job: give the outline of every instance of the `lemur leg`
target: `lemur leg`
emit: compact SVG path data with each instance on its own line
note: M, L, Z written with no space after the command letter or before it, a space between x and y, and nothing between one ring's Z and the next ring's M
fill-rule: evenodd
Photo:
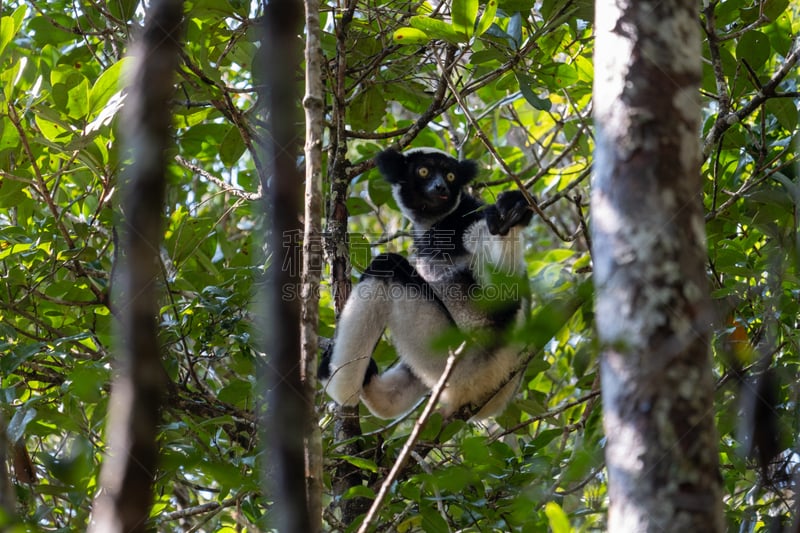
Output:
M397 417L412 409L416 404L428 391L428 387L419 380L402 361L380 374L375 374L369 377L362 390L362 399L372 414L380 418L389 419Z
M445 366L447 353L433 348L434 341L454 325L452 318L442 302L436 297L432 288L404 258L395 254L387 254L376 258L369 272L376 276L376 280L384 283L389 296L389 307L388 326L392 342L402 362L381 374L372 376L365 384L362 396L365 403L375 415L384 418L394 418L410 410L437 381ZM391 271L391 277L378 277L379 273Z
M340 319L330 365L330 377L326 387L330 396L340 404L351 405L357 403L359 394L372 413L382 418L394 418L411 409L436 381L444 367L446 355L432 349L431 345L436 337L452 326L452 320L441 301L436 298L432 289L404 257L395 254L385 254L375 258L350 296ZM381 374L370 368L369 361L371 353L379 337L387 325L401 362Z
M350 406L357 405L373 351L388 322L389 307L383 299L375 297L374 283L364 280L355 286L345 305L338 323L333 349L328 362L323 361L323 365L320 370L320 376L325 390L338 404Z

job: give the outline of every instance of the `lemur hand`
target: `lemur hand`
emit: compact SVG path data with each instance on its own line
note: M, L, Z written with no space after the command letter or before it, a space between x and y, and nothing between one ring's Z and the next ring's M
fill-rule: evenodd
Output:
M523 193L517 189L512 191L506 191L498 195L496 203L486 209L486 221L489 232L493 235L500 235L505 236L513 226L526 226L532 219L533 213Z

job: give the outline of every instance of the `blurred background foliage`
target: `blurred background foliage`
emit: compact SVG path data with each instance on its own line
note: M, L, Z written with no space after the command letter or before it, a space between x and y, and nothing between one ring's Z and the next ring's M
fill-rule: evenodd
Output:
M324 4L321 11L326 97L326 155L343 154L348 177L350 252L355 277L376 251L408 250L410 239L390 193L369 160L386 145L433 146L480 162L474 193L490 201L502 190L518 186L511 174L536 196L547 220L537 216L526 234L526 255L534 298L533 322L523 335L536 351L516 402L489 427L433 420L425 435L430 449L396 485L380 517L385 531L602 531L607 500L590 287L591 263L586 233L592 150L593 5L585 0L466 0L438 3L381 1ZM51 0L42 3L11 0L0 6L0 418L6 430L9 466L16 498L13 513L0 515L0 526L22 531L77 531L85 528L105 446L104 427L113 359L116 190L125 156L118 141L126 126L117 118L125 100L126 49L142 25L146 4L137 0ZM256 406L265 395L255 380L263 358L253 317L254 291L270 264L280 265L280 251L264 250L259 184L264 116L256 98L259 2L239 0L185 1L186 33L176 98L164 241L161 251L161 332L164 366L171 383L160 435L162 457L151 524L158 531L269 531L271 498L261 487L261 473L270 469L256 438ZM778 531L795 516L799 454L798 320L800 301L797 176L799 3L795 0L725 0L707 3L697 20L706 30L703 52L704 182L709 281L718 312L713 349L718 380L716 410L728 526L737 531ZM364 455L345 458L334 443L331 413L322 393L318 398L326 459L349 461L378 479L391 464L410 429L409 420L391 424L364 416ZM323 270L320 335L332 337L335 323L327 272ZM381 366L395 360L387 341L375 353ZM324 516L327 529L344 529L333 506ZM372 496L372 488L363 485L342 497Z

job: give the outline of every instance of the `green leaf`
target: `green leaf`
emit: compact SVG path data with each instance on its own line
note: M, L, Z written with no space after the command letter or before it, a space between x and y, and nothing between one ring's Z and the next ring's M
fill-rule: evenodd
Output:
M550 501L545 506L545 513L548 519L551 531L554 533L570 533L571 530L568 517L561 507L557 503Z
M220 401L242 408L246 408L252 404L252 395L253 389L251 381L241 380L234 380L220 390L218 397Z
M105 393L102 386L107 383L109 378L109 374L107 370L93 365L82 364L69 373L67 377L67 382L69 391L82 401L88 403L95 403L99 401Z
M798 113L795 102L792 98L772 98L766 102L765 107L767 112L774 115L780 125L789 132L794 131L798 124Z
M133 16L140 0L112 0L107 2L107 4L110 13L116 18L122 21L129 21Z
M766 0L763 4L763 13L770 21L774 21L785 11L789 4L789 0Z
M422 527L425 533L448 533L451 531L447 523L439 513L437 509L429 506L420 507L420 513L422 516Z
M386 102L378 86L371 86L357 95L353 100L348 109L348 117L353 128L357 130L369 131L373 131L379 128L383 122L386 109Z
M529 444L531 448L535 450L539 450L545 447L549 443L563 434L560 430L556 429L548 429L540 432Z
M482 65L490 62L501 63L505 61L505 56L499 49L494 48L478 51L472 54L469 59L470 63L474 65Z
M20 442L23 438L27 425L36 418L37 410L32 407L26 406L22 406L16 410L7 428L7 438L12 443Z
M551 90L558 90L569 86L578 81L579 77L577 70L571 65L563 63L554 63L544 68L538 74L540 78L544 81Z
M29 198L25 193L26 183L9 179L5 179L0 182L0 207L6 208L15 206Z
M499 7L507 13L521 12L525 12L529 11L533 8L536 3L536 0L499 0Z
M89 113L92 118L103 109L113 95L124 89L121 81L121 77L124 71L134 58L129 57L125 57L112 65L101 74L91 88L89 94Z
M221 162L228 167L232 167L236 165L246 149L245 145L238 127L232 125L226 134L225 134L219 147L219 154Z
M362 215L368 213L372 211L372 207L364 199L359 196L349 196L346 203L348 212L351 216L355 216Z
M393 32L393 40L399 44L425 44L431 40L427 33L419 29L408 27L402 27Z
M545 111L549 111L552 105L551 101L548 99L539 98L533 91L531 87L534 83L533 77L519 73L515 73L521 93L527 102L536 109Z
M42 46L49 44L56 45L76 39L75 35L54 25L51 21L66 25L64 26L69 28L71 20L63 14L55 13L49 19L42 16L36 16L29 20L26 26L26 31L31 36L37 45Z
M478 7L478 0L453 0L451 8L452 21L452 25L456 31L464 36L468 40L472 35L474 30L477 17Z
M517 48L521 45L522 40L522 19L521 14L518 12L512 15L509 19L506 30L507 35L511 38Z
M381 206L392 200L392 186L387 182L377 173L373 173L368 182L368 192L370 200L377 206Z
M39 114L35 114L34 120L41 133L48 141L55 142L63 142L66 137L66 134L71 134L71 130L66 125L62 123L51 122L43 118Z
M87 115L89 108L89 83L88 79L84 78L76 85L68 90L68 116L76 119L85 117Z
M366 470L370 472L376 473L378 470L376 463L370 460L364 458L353 456L348 455L340 456L341 460L342 459L362 470Z
M771 45L774 51L781 55L786 56L791 52L793 41L792 36L793 32L790 20L788 16L781 16L774 23L764 28L764 33L768 35L770 40Z
M372 251L369 241L360 233L350 234L350 258L352 267L358 272L363 272L368 266L372 258Z
M11 42L15 35L13 18L9 16L0 18L0 60L7 45Z
M456 44L467 41L467 39L455 29L453 25L448 24L440 20L425 16L414 16L409 19L410 26L426 33L431 38L444 40Z
M479 22L475 31L475 36L481 36L487 31L492 24L495 18L497 10L497 0L488 0L482 14L481 14Z
M769 40L766 35L759 31L753 30L743 34L736 46L736 57L741 60L745 60L754 69L758 71L765 64L769 57L771 52Z
M375 499L375 493L371 488L364 485L355 485L355 486L348 488L342 496L342 500L347 500L359 497L370 499Z
M11 16L5 16L0 19L0 60L2 60L3 53L8 44L12 41L15 36L21 29L27 9L27 5L22 5L15 10Z

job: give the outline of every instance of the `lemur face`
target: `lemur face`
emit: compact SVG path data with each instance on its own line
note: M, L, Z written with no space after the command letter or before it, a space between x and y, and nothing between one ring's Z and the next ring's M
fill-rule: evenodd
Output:
M430 221L453 211L458 205L463 187L476 176L477 169L475 163L469 160L459 161L443 152L428 148L409 150L402 154L393 150L382 151L376 158L377 166L387 181L393 185L394 196L403 212L414 222Z

